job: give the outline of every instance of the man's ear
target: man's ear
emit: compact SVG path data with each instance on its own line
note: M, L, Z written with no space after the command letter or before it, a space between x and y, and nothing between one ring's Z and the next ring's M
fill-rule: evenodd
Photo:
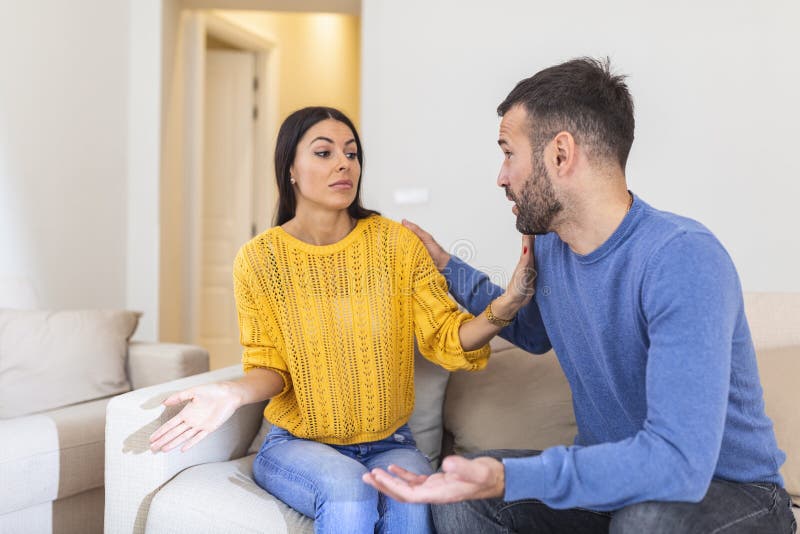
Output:
M574 168L576 161L576 146L574 138L569 132L561 131L553 138L553 146L554 152L552 158L554 169L558 175L563 176L571 172Z

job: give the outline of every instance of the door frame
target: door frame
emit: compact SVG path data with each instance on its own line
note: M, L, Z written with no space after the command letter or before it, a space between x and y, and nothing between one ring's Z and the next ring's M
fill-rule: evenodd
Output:
M278 199L272 163L278 123L278 48L275 40L256 35L208 11L189 11L184 13L183 41L185 74L184 81L183 145L185 206L184 216L185 270L183 298L183 332L189 342L197 342L199 331L202 242L201 227L204 139L204 96L206 45L208 35L255 54L258 84L255 91L255 99L258 116L254 128L253 161L254 177L252 203L253 222L258 232L270 227L272 207L269 200Z

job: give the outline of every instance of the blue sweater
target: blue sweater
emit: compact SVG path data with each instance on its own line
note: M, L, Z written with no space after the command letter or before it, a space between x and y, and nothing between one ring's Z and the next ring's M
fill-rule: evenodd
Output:
M704 496L713 477L735 481L783 482L778 470L786 456L778 449L770 419L766 416L754 349L743 307L741 286L731 258L710 231L696 221L656 210L636 196L631 209L613 235L599 248L587 255L577 255L554 233L536 237L534 252L538 274L535 298L500 335L523 349L539 354L554 348L571 388L578 432L573 445L548 448L540 456L505 460L505 500L537 499L554 508L580 507L606 511L645 501L700 501ZM479 314L490 301L504 292L486 276L453 256L444 273L455 298L473 314Z

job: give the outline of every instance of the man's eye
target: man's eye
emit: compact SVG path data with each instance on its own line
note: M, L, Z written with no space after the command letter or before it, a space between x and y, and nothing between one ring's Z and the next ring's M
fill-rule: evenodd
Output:
M349 159L353 160L357 159L357 153L355 152L349 152L351 153L346 153L346 157Z
M330 155L330 151L318 151L314 153L314 154L319 157L326 158Z
M508 151L504 151L504 154L507 160L508 159L512 156L512 153Z

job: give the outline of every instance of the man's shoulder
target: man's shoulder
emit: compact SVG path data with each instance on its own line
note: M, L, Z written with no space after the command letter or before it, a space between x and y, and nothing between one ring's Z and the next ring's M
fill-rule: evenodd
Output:
M707 248L720 249L725 249L711 230L702 223L692 218L667 211L657 209L645 204L642 208L640 219L632 235L633 240L642 248L648 249L654 253L666 249L691 247L703 249Z
M659 235L668 240L678 235L695 233L713 235L713 233L704 225L700 222L692 218L667 211L657 209L649 205L644 204L642 208L641 226L644 234L648 234L652 237Z

